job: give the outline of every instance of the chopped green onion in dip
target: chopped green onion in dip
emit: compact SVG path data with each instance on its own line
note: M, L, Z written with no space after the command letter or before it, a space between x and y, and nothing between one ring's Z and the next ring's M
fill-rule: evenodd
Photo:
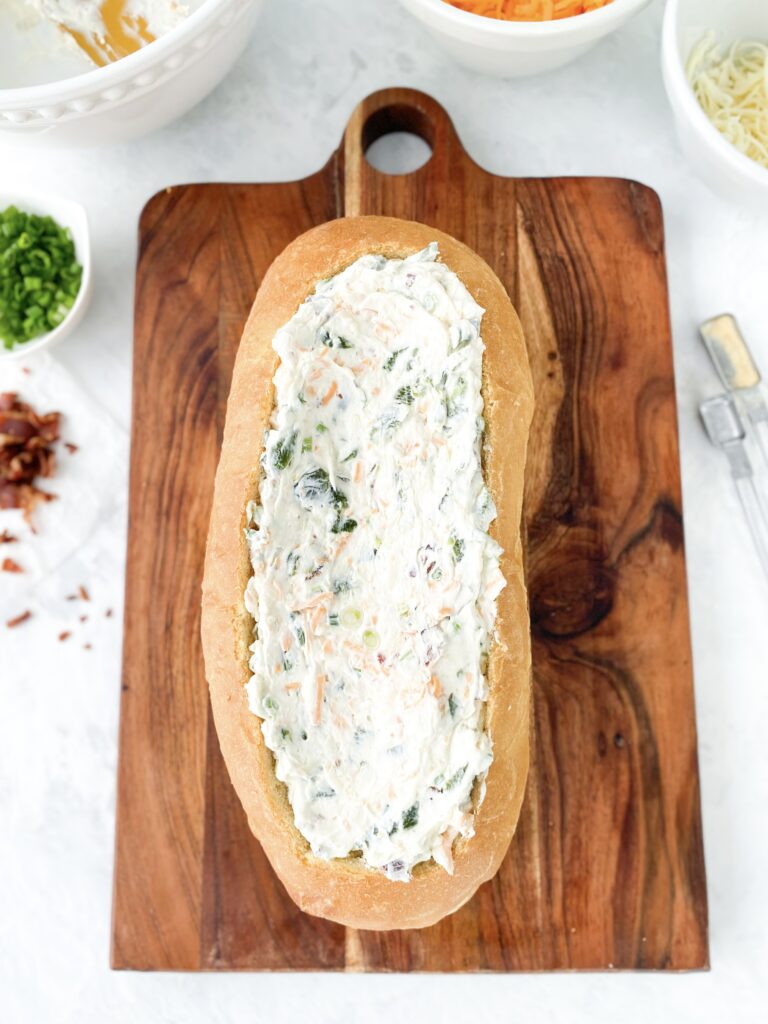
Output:
M487 532L496 510L482 477L481 309L455 274L439 261L435 244L405 260L366 255L316 289L272 341L281 361L275 376L276 402L266 439L258 500L250 504L247 535L253 571L244 600L257 625L250 663L249 704L274 755L277 778L285 783L297 826L318 858L357 856L395 880L408 881L414 865L432 859L452 873L454 840L473 835L473 801L481 801L493 747L483 724L487 687L484 671L503 579L499 565L500 548Z

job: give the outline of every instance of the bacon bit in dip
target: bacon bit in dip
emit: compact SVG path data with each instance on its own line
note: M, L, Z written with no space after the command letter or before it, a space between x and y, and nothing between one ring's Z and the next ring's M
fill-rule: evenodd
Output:
M59 633L58 640L61 642L66 641L71 635L71 631L66 630Z
M0 565L0 571L11 573L23 573L24 571L23 567L10 558L5 558Z
M6 530L3 530L0 534L0 544L5 543L14 543L18 540L16 537Z

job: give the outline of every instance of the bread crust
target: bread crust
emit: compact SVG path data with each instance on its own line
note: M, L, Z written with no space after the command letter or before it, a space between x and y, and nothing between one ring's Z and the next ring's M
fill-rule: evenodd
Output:
M306 232L282 251L265 275L245 327L235 365L214 494L203 581L202 642L214 716L224 760L251 827L291 897L302 910L358 929L425 928L459 908L498 870L516 826L525 787L529 757L530 637L520 529L527 439L533 411L533 388L521 326L503 286L488 265L462 243L426 225L391 218L370 216L333 220ZM489 532L504 548L500 566L508 583L498 598L497 635L489 656L486 725L493 743L494 759L487 776L485 796L476 812L474 837L455 842L453 876L432 861L417 865L409 883L393 881L355 857L325 861L316 858L295 826L285 786L276 779L272 752L265 745L258 718L249 710L245 687L250 676L248 661L254 626L242 599L251 571L244 531L247 503L258 495L259 461L274 403L273 377L279 361L271 341L321 279L332 277L365 253L403 258L435 241L439 244L439 259L456 273L485 312L480 329L485 346L482 387L485 406L484 476L499 513Z

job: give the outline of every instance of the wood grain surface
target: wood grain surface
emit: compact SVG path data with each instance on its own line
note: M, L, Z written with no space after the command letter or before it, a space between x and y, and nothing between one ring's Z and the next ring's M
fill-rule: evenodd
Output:
M660 204L654 192L634 182L609 179L507 179L484 172L467 156L444 110L429 97L410 90L384 90L366 99L351 117L342 145L321 172L300 182L264 185L194 185L169 189L150 199L141 217L136 296L133 435L111 965L139 969L490 971L577 969L694 969L708 966L707 921L672 359ZM300 232L331 217L373 212L416 219L453 234L479 252L500 274L522 318L533 368L537 401L526 489L527 564L534 648L533 762L518 832L498 876L459 912L428 930L381 933L355 931L304 915L289 900L252 835L227 777L210 714L199 641L200 583L212 486L232 365L245 317L268 264ZM368 144L393 129L412 131L428 140L434 153L425 167L405 177L380 174L364 158Z

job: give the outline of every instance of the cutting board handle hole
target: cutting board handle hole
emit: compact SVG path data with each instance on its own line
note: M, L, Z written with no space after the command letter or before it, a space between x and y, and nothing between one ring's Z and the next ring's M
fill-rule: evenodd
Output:
M393 104L377 110L370 115L363 126L361 143L367 162L376 170L383 174L400 175L412 173L425 165L431 158L434 146L434 126L430 118L422 111L410 106Z

